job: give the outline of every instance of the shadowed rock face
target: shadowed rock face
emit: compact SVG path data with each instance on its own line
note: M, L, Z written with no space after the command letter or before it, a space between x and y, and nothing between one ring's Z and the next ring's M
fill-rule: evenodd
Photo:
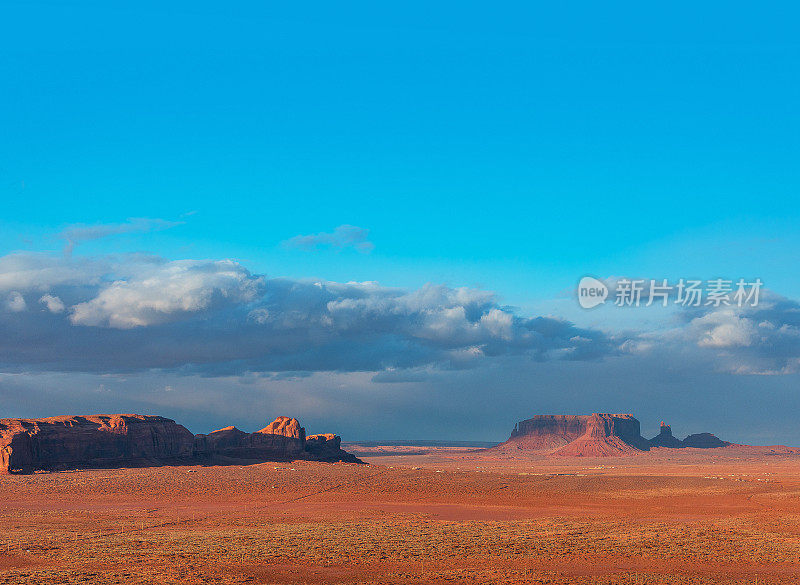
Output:
M192 433L172 420L158 416L148 416L128 414L68 416L39 419L0 419L0 472L18 469L25 471L91 463L102 465L109 465L125 462L178 459L192 457L194 438Z
M549 450L561 447L575 440L585 433L588 416L576 415L537 415L530 419L524 420L516 424L509 439L505 444L528 450Z
M586 431L574 441L552 453L559 456L597 457L627 455L649 450L649 441L640 436L640 422L629 414L618 414L594 413L586 419Z
M679 448L717 448L729 446L731 443L721 440L711 433L699 433L690 435L682 441L673 436L669 425L665 425L662 420L660 434L649 441L653 447Z
M195 435L174 421L158 416L116 414L112 415L68 416L40 419L0 419L0 473L15 471L28 472L37 469L60 469L78 466L115 466L129 464L155 464L171 462L205 462L217 456L254 461L305 459L309 460L360 462L356 457L340 449L341 439L336 435L314 435L306 439L305 430L295 418L279 417L268 426L254 433L247 433L230 426L206 435Z
M731 443L721 440L711 433L698 433L687 436L682 442L682 447L707 448L716 448L729 446Z
M591 415L539 415L517 423L508 441L491 449L503 451L513 449L550 452L555 455L572 456L606 456L630 454L649 449L649 442L641 437L639 421L629 414L595 413Z
M651 446L656 447L679 448L684 446L682 441L673 436L671 431L671 427L662 421L661 423L659 435L650 440Z
M233 426L229 426L212 432L207 435L199 434L194 436L194 445L193 454L200 455L215 453L221 453L229 449L234 449L240 447L249 434Z
M359 462L360 460L353 455L341 450L341 439L338 435L332 434L317 434L306 437L306 450L313 456L315 460L324 461L332 461Z

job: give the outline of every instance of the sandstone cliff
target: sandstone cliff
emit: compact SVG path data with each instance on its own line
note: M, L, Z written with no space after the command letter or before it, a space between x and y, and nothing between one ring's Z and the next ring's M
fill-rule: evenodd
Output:
M575 415L537 415L532 418L521 421L516 424L506 445L526 450L551 450L564 446L573 441L585 433L587 416Z
M37 469L57 469L88 466L144 465L170 462L205 462L220 457L253 461L281 461L297 459L328 461L361 462L340 448L341 440L337 435L316 435L306 438L305 430L295 418L279 417L269 425L253 433L246 433L232 426L204 435L195 435L174 421L163 417L126 414L67 416L39 419L0 419L0 473L15 471L28 472Z
M286 437L305 440L305 428L302 427L297 419L284 416L278 416L270 425L256 432L264 434L281 435Z
M234 427L227 427L208 434L195 436L195 456L207 458L217 456L240 459L259 460L282 460L303 459L332 462L361 462L356 457L341 449L341 437L333 434L319 434L306 437L306 432L297 419L286 417L279 417L268 426L253 433L246 433Z
M536 452L552 456L600 457L638 454L651 448L717 448L732 445L709 433L700 433L691 435L682 441L672 435L671 427L662 421L659 435L650 440L641 437L639 421L630 414L595 413L591 415L538 415L516 424L508 440L486 451L511 455L521 452Z
M306 451L305 430L296 419L288 417L279 417L266 427L253 433L246 433L234 427L227 427L205 435L196 435L195 440L195 456L208 457L217 455L234 458L257 460L287 460L305 457Z
M192 456L194 437L186 428L169 419L158 416L148 416L128 414L65 416L40 419L0 419L0 472L12 470L53 469L84 464L107 465L129 462L180 459Z
M632 454L649 449L649 442L641 436L639 421L629 414L595 413L591 415L539 415L517 423L509 439L491 450L512 453L516 450L544 452L561 456L607 456Z
M644 451L649 450L649 442L640 435L640 422L629 414L617 414L595 413L586 418L586 431L579 437L570 443L551 453L558 456L595 457L629 455Z

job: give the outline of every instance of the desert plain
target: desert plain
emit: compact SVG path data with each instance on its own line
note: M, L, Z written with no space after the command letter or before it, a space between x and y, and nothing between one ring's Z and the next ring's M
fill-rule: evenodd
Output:
M656 449L633 456L593 458L514 456L464 448L364 447L345 445L368 463L272 462L244 465L182 465L138 468L88 469L0 476L0 583L154 583L263 584L340 583L759 584L800 583L800 454L779 449L731 446L719 449Z

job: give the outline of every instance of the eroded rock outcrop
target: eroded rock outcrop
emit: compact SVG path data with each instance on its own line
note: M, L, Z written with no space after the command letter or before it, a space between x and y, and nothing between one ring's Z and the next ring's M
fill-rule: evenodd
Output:
M241 459L260 460L286 460L305 458L306 450L305 430L296 419L288 417L278 417L271 424L256 432L246 433L234 427L227 427L205 435L197 435L195 439L195 455L201 457L221 456Z
M107 466L202 462L222 458L256 461L282 461L298 459L361 463L357 458L341 449L341 438L336 435L313 435L307 439L305 430L295 418L279 417L259 431L248 433L231 426L206 434L194 435L184 427L165 417L128 414L109 415L67 416L39 419L0 419L0 473L15 471L27 472L38 469L50 470L81 466Z
M671 427L662 421L661 423L659 435L650 440L651 446L654 447L679 448L684 446L681 440L678 439L672 435Z
M306 440L306 448L308 452L315 460L332 462L337 461L351 462L356 463L360 461L356 456L341 450L341 437L334 434L318 434L308 436Z
M256 432L266 434L279 435L291 438L305 440L305 428L302 427L297 419L284 416L279 416L268 426Z
M683 440L678 439L672 435L671 428L662 421L659 435L650 440L652 447L681 448L704 448L704 449L725 447L733 444L722 440L710 433L699 433L690 435Z
M65 416L40 419L0 419L0 472L14 470L29 471L35 469L56 469L70 466L91 464L100 465L182 459L192 457L194 438L191 432L173 420L158 416L149 416L130 414L115 414L111 415Z
M281 461L299 459L332 462L343 462L362 463L359 459L341 449L341 439L338 435L328 434L306 436L306 432L297 419L283 416L277 418L269 425L254 433L246 433L234 427L227 427L205 435L195 435L195 456L206 459L218 456L229 458L251 460L268 460Z

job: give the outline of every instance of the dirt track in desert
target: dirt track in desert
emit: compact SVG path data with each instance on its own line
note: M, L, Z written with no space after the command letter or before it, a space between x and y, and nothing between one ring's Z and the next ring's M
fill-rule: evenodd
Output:
M596 459L508 458L432 448L423 453L366 457L370 465L310 463L266 463L243 466L195 466L89 470L0 477L0 583L504 583L759 584L800 582L800 459L799 455L725 448L707 454L696 450L660 450L634 457Z

